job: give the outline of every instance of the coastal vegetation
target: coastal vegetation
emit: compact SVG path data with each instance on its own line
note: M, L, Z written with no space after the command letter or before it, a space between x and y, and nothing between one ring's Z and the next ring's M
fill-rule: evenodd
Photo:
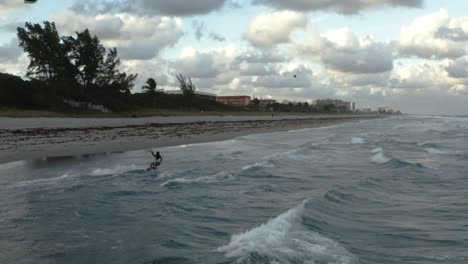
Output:
M176 76L181 94L167 94L158 89L157 81L152 78L147 79L146 83L142 88L142 93L131 93L138 75L121 71L119 67L120 61L116 48L106 49L97 36L93 36L87 28L81 32L76 32L74 36L66 36L60 35L56 27L55 23L46 21L41 24L27 22L24 27L17 27L17 34L20 46L28 56L29 60L25 78L6 73L0 73L0 115L7 113L14 113L20 110L34 110L64 113L89 112L93 110L104 112L120 113L141 112L151 113L166 112L192 112L196 113L205 112L283 112L306 113L313 112L330 113L343 112L333 106L329 106L318 108L306 103L277 102L267 105L259 106L259 99L254 99L249 106L240 106L228 105L197 96L196 87L191 78L180 74Z

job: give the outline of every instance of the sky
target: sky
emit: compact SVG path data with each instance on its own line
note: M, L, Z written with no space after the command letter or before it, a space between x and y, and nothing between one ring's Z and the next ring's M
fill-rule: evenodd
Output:
M193 78L198 90L223 95L244 95L293 101L310 101L322 98L336 98L355 102L358 108L389 106L407 113L426 114L468 114L468 57L467 53L468 35L468 2L464 0L441 1L437 0L194 0L111 0L91 1L67 0L60 1L40 0L34 5L25 4L23 0L0 0L0 71L24 76L29 62L27 56L18 46L16 28L28 22L54 21L61 35L72 35L87 28L108 48L117 47L122 63L120 68L128 73L138 73L138 78L133 92L140 92L142 84L150 77L156 80L159 88L167 90L177 89L177 73Z

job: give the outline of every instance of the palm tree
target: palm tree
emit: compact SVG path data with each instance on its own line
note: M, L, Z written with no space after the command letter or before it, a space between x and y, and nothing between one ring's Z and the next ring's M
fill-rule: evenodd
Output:
M146 82L147 85L142 86L142 90L146 92L147 93L156 93L157 84L155 80L153 78L149 78Z

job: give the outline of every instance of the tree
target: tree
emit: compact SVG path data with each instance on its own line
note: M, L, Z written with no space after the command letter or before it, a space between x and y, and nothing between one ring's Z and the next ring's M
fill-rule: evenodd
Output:
M49 81L69 79L73 79L74 74L72 65L67 55L70 51L68 45L65 45L60 37L56 28L55 23L46 21L43 28L40 24L33 24L29 22L25 23L25 28L18 27L17 32L19 44L28 55L30 62L27 72L27 77L34 79Z
M82 32L76 32L76 38L71 37L71 36L63 38L66 46L71 50L68 55L76 70L76 78L78 82L84 89L89 91L95 85L96 85L104 63L104 57L106 52L105 48L101 45L99 40L96 36L92 37L88 29L86 29Z
M258 98L254 98L252 101L252 105L256 106L254 107L259 107L260 101Z
M181 74L178 75L177 78L179 82L179 87L181 90L184 96L188 97L192 97L195 93L196 87L192 82L191 78L189 76L188 80Z
M20 41L20 45L28 55L30 59L27 76L34 79L43 80L47 81L48 86L53 81L56 87L79 87L78 92L73 92L73 97L77 97L81 100L88 100L92 102L108 102L118 98L121 100L121 95L128 95L133 87L133 83L137 76L132 74L128 75L118 70L120 63L116 48L110 49L107 53L105 48L101 43L97 36L92 36L87 28L81 32L76 32L76 37L70 36L60 37L54 23L45 21L43 27L39 24L26 23L24 28L18 27L18 37ZM114 101L113 105L118 105Z
M147 93L155 94L156 93L157 83L153 78L148 78L146 82L147 85L142 86L142 90L146 92Z

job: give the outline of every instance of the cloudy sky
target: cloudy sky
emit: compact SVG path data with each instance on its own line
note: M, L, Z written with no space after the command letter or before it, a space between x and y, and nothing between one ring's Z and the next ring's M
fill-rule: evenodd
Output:
M122 0L116 1L40 0L34 5L26 5L23 0L0 0L0 72L7 72L24 76L29 60L17 46L16 28L27 22L55 21L60 32L65 35L88 28L101 39L106 47L117 47L122 59L122 69L130 73L138 73L139 77L134 92L139 92L141 84L149 77L155 78L162 89L175 89L177 72L193 78L199 90L224 95L247 95L259 97L303 101L321 98L337 98L355 101L358 107L392 106L408 113L453 114L468 114L468 57L467 53L468 35L468 2L464 0L321 0Z

